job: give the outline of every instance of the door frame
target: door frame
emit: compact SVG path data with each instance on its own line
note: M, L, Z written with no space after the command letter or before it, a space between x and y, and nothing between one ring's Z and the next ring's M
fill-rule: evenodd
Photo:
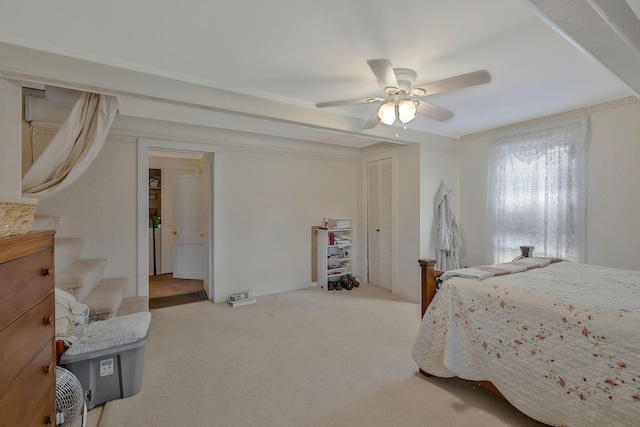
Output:
M368 244L368 173L367 164L374 161L391 158L392 170L392 226L391 235L392 247L392 287L391 292L395 294L397 287L397 250L398 246L397 241L397 219L398 215L397 198L398 172L397 163L398 155L397 151L393 150L362 158L361 168L362 172L362 222L363 237L361 241L361 246L363 249L361 252L361 260L363 268L362 273L368 281L368 255L369 251Z
M138 296L149 296L149 282L148 269L149 259L148 236L148 189L149 149L156 149L203 153L209 155L209 160L212 171L209 178L211 193L209 199L209 206L208 233L207 244L209 256L207 260L206 272L205 276L211 279L205 285L209 298L214 301L222 301L221 276L222 257L221 250L221 238L222 220L221 216L222 208L222 148L214 145L192 142L139 138L138 142L137 163L137 209L138 261L137 288Z

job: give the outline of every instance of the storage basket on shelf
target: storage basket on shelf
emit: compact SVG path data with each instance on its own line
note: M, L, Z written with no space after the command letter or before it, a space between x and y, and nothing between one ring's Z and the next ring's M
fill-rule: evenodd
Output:
M38 199L21 197L4 196L0 196L0 237L25 234L31 231L31 227L34 217Z

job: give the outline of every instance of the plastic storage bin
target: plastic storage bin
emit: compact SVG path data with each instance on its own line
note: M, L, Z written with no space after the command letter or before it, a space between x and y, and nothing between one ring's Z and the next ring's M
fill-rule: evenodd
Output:
M140 391L142 381L144 361L144 350L148 335L144 339L128 344L103 350L71 356L63 354L59 363L74 374L79 380L83 387L85 393L89 393L87 408L91 409L110 400L132 396Z

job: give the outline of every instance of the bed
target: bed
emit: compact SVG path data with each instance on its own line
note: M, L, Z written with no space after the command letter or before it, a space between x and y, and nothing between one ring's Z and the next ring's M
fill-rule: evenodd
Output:
M456 377L481 382L494 388L515 407L536 420L555 426L623 426L640 425L640 272L595 266L565 261L556 262L527 258L508 265L488 266L483 270L461 269L461 275L447 273L449 277L436 289L439 272L434 270L435 260L421 260L422 304L423 319L413 350L413 356L422 374L443 377ZM469 276L483 276L482 281L463 276L470 271ZM503 274L506 270L525 270L517 273ZM530 267L537 262L547 265Z

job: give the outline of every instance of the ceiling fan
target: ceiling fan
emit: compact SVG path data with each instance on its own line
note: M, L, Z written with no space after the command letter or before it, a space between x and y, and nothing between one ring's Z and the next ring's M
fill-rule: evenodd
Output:
M491 79L490 72L482 70L414 87L416 72L410 69L400 68L394 69L390 61L385 59L372 59L367 62L378 81L385 94L384 97L373 97L329 102L317 103L316 107L320 108L344 105L384 102L362 129L371 129L381 122L390 126L398 119L405 124L414 119L417 112L440 121L445 121L453 117L454 113L426 102L420 98L427 96L450 91L466 87L489 83Z

